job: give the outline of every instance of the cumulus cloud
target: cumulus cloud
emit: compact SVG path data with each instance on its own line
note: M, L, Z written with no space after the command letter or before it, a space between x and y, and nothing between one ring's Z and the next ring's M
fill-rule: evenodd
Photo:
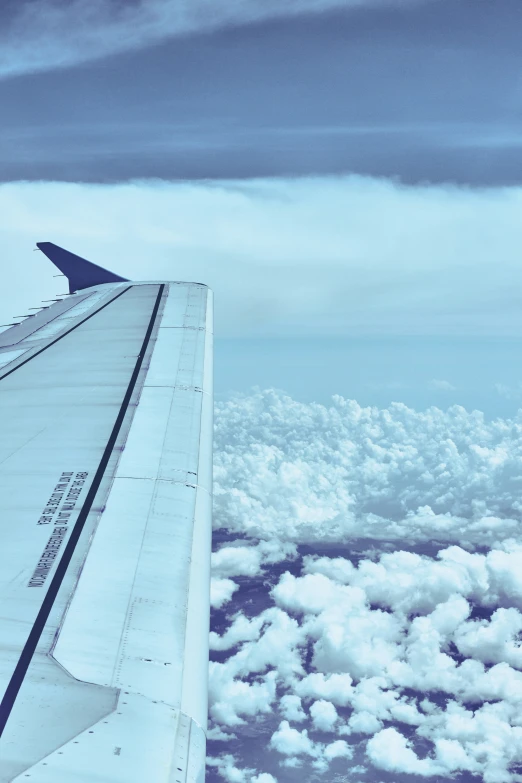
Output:
M255 548L242 546L224 546L219 551L212 553L212 572L217 577L240 576L256 576L260 571L261 556L259 551Z
M333 567L329 573L329 558L305 557L304 565L305 576L298 579L286 573L275 590L276 599L283 606L297 610L299 605L297 597L302 586L303 592L316 590L313 600L308 605L308 611L320 610L329 603L326 597L339 600L343 594L355 596L358 603L365 600L381 607L406 614L434 612L434 622L439 630L451 628L454 618L459 622L467 618L469 606L462 596L482 606L522 604L522 579L518 576L522 548L507 541L503 549L494 549L484 554L470 553L457 546L440 549L436 558L400 551L382 554L377 561L361 560L356 568L344 558L332 558ZM350 574L340 573L339 562L344 562L351 570Z
M219 724L223 724L227 726L237 726L245 723L245 716L253 716L263 713L269 713L275 697L275 673L271 673L258 681L251 684L233 677L230 671L231 667L225 664L211 663L209 674L209 686L210 716Z
M327 745L324 749L324 756L327 761L331 761L336 758L347 758L349 759L353 757L353 749L343 740L337 740Z
M504 600L522 600L522 592L502 587L493 570L508 556L520 554L496 550L483 554L471 554L453 545L433 559L401 551L384 554L375 562L363 558L355 568L340 568L339 558L332 558L332 575L328 576L328 557L308 558L302 575L283 574L271 592L279 610L267 609L254 621L236 616L231 629L245 628L243 645L224 664L212 664L210 677L219 672L219 701L212 706L211 715L224 726L242 723L239 715L257 715L274 708L276 687L285 691L279 711L284 718L270 740L271 747L285 758L284 766L302 764L305 756L317 771L326 770L336 757L353 757L354 746L334 734L365 741L368 758L376 767L393 772L429 777L463 771L477 772L489 783L519 780L510 773L510 766L522 760L522 729L519 718L522 707L522 678L518 634L522 625L521 614L514 608L494 609L489 620L470 620L472 594L474 606L488 608ZM255 640L250 629L260 617L277 629L286 628L277 648ZM306 673L299 664L299 651L312 644L312 672ZM326 744L310 736L311 730L333 734L333 741ZM306 721L303 703L309 706L310 726L297 728L290 723ZM411 742L428 739L430 750L419 753ZM242 680L254 672L259 680L254 686ZM444 707L437 698L442 692L448 700ZM415 731L413 740L404 735L404 729ZM349 708L347 719L338 710ZM407 567L414 563L412 579ZM459 651L461 659L452 654L452 648ZM316 562L322 573L313 573ZM394 576L388 580L387 567Z
M258 640L266 618L262 615L250 619L239 613L235 618L233 622L221 637L216 632L212 631L210 635L210 649L215 650L226 650L234 647L241 642Z
M324 731L332 731L338 719L337 711L335 707L332 703L325 700L318 700L311 705L310 710L310 714L314 728Z
M230 754L225 754L219 757L213 757L211 756L207 758L207 765L216 768L220 777L228 783L278 783L277 779L269 773L263 772L256 774L257 770L248 767L242 768L238 766L234 755Z
M324 773L345 758L362 773L367 765L399 777L443 779L468 774L489 783L514 783L521 780L522 750L522 592L519 487L522 448L520 420L486 422L481 414L456 407L415 412L399 404L382 411L336 397L331 407L299 403L271 390L218 403L216 423L216 524L242 537L224 546L214 563L233 577L235 556L226 550L230 547L259 553L245 558L239 568L266 575L266 608L250 617L236 610L222 634L211 634L213 649L231 651L226 661L211 664L211 716L222 728L271 714L278 723L267 742L284 770L300 767ZM290 554L291 570L272 572L263 552L279 551ZM324 544L341 547L343 555L309 554Z
M306 720L306 714L302 708L302 705L300 697L294 694L286 694L280 699L279 707L281 714L290 721L295 722L300 722Z
M365 5L384 5L393 4L392 0L291 0L283 4L274 0L246 0L217 5L209 0L135 0L123 3L95 0L85 3L80 0L64 5L56 0L24 0L16 5L14 14L4 26L1 42L0 77L7 77L25 73L64 67L131 50L140 49L179 36L218 29L224 27L253 23L277 17L316 13Z
M211 606L214 608L221 608L226 603L230 601L234 593L238 589L238 585L230 579L226 578L220 578L212 577L211 584Z
M211 726L207 731L207 739L213 741L219 741L228 742L233 739L237 738L234 734L224 731L220 726Z
M291 677L296 674L303 674L303 669L299 648L304 642L304 636L298 622L278 607L271 607L262 612L255 620L249 621L238 613L231 628L222 636L213 633L211 644L214 649L226 649L230 647L230 638L237 642L240 637L246 638L240 649L229 658L226 664L216 664L214 673L218 681L221 676L219 672L226 670L229 677L256 672L263 672L270 667L276 667L280 674Z
M222 547L212 554L212 573L217 579L233 576L255 576L261 573L262 565L273 564L296 557L296 549L295 544L288 542L265 541L261 540L254 545L250 544L246 545L242 541L232 542Z
M281 723L277 731L272 735L270 743L279 753L289 756L295 756L305 754L311 756L317 756L317 750L316 745L310 740L306 728L300 731L291 727L288 721L284 720Z
M262 573L264 567L286 560L290 560L296 557L296 546L293 542L271 541L261 541L248 545L242 545L241 541L231 543L222 547L212 554L211 604L213 608L220 609L226 604L230 602L235 592L239 589L239 585L229 577L249 576L253 577ZM244 626L237 626L230 630L230 634L218 642L215 636L211 636L211 643L224 646L215 646L214 649L226 649L239 641L239 636L234 642L235 634L244 632Z
M345 740L336 740L328 744L312 741L308 735L307 729L298 730L290 726L288 720L283 720L270 739L270 747L283 756L281 767L294 767L303 765L306 756L312 767L321 773L326 771L334 759L343 758L351 759L353 755L353 750Z
M348 706L351 702L353 691L352 685L353 681L351 675L344 673L335 673L326 675L322 672L312 672L307 675L295 683L294 687L297 694L304 698L324 698L339 706Z
M428 777L445 771L430 759L419 759L410 747L405 737L395 729L390 727L379 732L367 743L367 753L372 762L378 767L389 771L420 775Z
M304 543L344 542L357 537L379 540L437 541L490 546L518 534L521 505L518 491L522 461L522 413L513 420L486 421L482 413L454 406L445 411L433 407L419 413L397 402L388 409L364 408L354 401L334 396L331 407L300 403L276 391L265 391L217 404L215 479L215 525L254 537ZM495 556L510 563L508 553Z
M504 661L514 668L522 669L522 648L521 644L522 620L522 615L519 610L512 608L505 609L501 608L494 612L490 620L485 620L463 623L458 627L458 631L455 635L455 643L460 653L477 658L485 663L500 663Z

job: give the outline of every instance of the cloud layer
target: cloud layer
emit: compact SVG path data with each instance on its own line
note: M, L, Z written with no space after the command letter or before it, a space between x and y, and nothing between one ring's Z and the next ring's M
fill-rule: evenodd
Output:
M45 268L52 273L46 261L29 251L36 241L54 241L126 277L141 279L186 279L207 282L216 292L216 333L220 336L299 336L424 334L515 335L522 330L522 312L517 291L522 287L522 270L518 250L522 242L520 215L522 190L515 188L475 191L454 187L405 187L393 182L361 177L252 180L244 182L170 183L146 182L115 186L74 185L59 183L12 183L0 186L0 208L4 219L0 239L14 289L0 295L0 306L12 314L14 296L27 289L33 276ZM35 305L31 300L15 305L21 308Z
M135 0L123 3L106 0L92 0L88 3L77 0L72 3L63 4L57 0L26 0L15 5L15 12L3 27L0 43L0 78L56 68L61 68L119 53L151 46L177 36L210 31L224 27L259 22L267 19L370 5L388 5L398 0L289 0L283 4L277 0L239 0L217 4L209 0Z
M522 418L486 422L482 413L454 406L445 411L433 407L419 413L397 402L388 409L363 408L355 401L334 396L331 407L300 403L278 392L267 391L233 399L218 405L217 448L215 463L215 518L218 525L238 533L305 544L349 541L355 538L392 541L445 542L489 546L519 534L521 505L519 493L522 459Z
M300 404L281 393L264 391L218 404L216 423L216 527L231 538L214 555L215 579L238 585L237 600L217 600L226 623L211 635L210 712L214 727L228 743L256 725L266 745L264 771L281 781L292 780L296 768L334 780L336 774L413 775L412 779L482 780L486 783L512 783L522 780L522 671L522 594L519 490L522 431L518 419L486 423L481 415L456 407L443 411L435 408L419 413L397 404L384 411L334 397L332 407ZM225 780L233 780L231 764L246 783L259 773L236 754L212 763ZM265 595L257 610L244 599L250 581Z

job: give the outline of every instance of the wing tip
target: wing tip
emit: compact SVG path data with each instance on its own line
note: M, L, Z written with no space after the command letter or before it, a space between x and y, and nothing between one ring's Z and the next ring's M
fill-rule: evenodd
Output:
M86 288L106 283L129 282L127 278L122 277L75 254L49 241L36 242L36 247L44 253L51 261L68 279L71 293Z

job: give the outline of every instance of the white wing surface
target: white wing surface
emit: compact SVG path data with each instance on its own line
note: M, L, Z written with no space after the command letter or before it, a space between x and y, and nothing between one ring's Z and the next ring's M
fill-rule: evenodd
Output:
M204 780L207 691L212 458L212 294L206 286L194 283L137 283L124 281L90 285L0 335L0 781L33 781L37 783L193 783Z

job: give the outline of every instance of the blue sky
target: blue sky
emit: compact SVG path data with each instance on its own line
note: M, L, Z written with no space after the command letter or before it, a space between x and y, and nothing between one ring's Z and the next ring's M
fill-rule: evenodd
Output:
M332 391L357 399L362 405L384 408L397 400L415 408L423 409L433 405L444 408L456 404L482 411L489 418L514 416L522 401L519 364L522 348L522 339L516 338L407 337L363 337L291 339L279 338L253 340L225 339L216 341L215 357L216 390L220 399L226 398L231 391L247 392L251 387L284 389L295 399L304 402L312 400L325 404L330 402Z
M5 264L0 306L2 324L64 289L49 262L32 249L37 241L53 241L128 278L196 280L210 284L216 295L216 470L209 768L210 783L442 781L512 783L522 780L520 519L522 290L522 90L520 36L522 5L516 0L289 0L227 0L217 5L205 0L7 1L0 8L0 236Z

